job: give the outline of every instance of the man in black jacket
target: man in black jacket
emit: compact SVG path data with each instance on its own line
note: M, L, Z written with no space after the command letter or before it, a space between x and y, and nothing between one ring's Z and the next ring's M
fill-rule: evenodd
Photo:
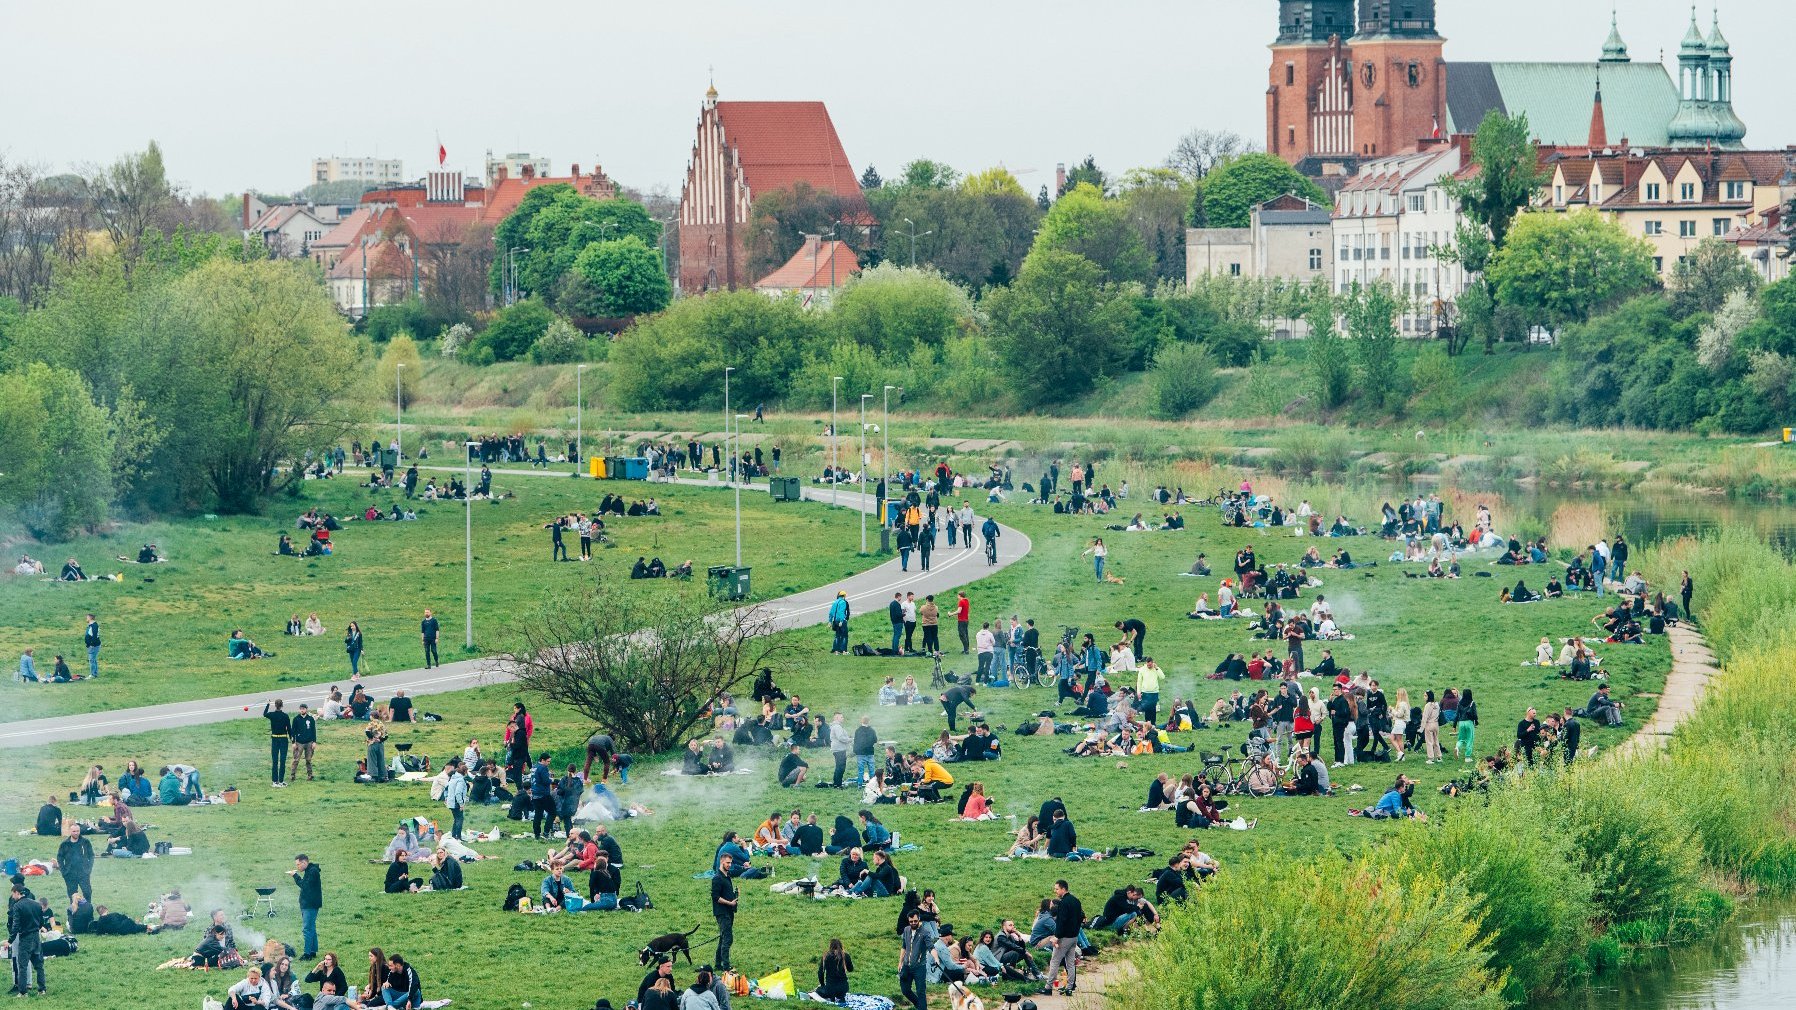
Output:
M1080 946L1079 936L1084 924L1083 910L1079 899L1070 892L1067 882L1063 879L1056 881L1054 888L1056 897L1053 908L1055 945L1046 972L1049 984L1043 991L1043 995L1051 994L1052 983L1059 969L1065 968L1067 981L1064 992L1069 995L1076 991L1076 962Z
M1559 743L1565 764L1569 765L1575 760L1580 742L1582 727L1570 708L1564 711L1559 727L1560 735Z
M321 868L311 862L306 854L302 853L295 856L295 867L289 874L299 891L299 905L302 923L302 936L303 950L300 960L313 960L317 955L317 945L316 922L318 913L322 906Z
M870 726L870 717L862 716L853 736L852 749L856 759L856 786L863 786L875 776L875 757L878 740L876 731Z
M888 615L892 629L892 639L891 650L894 655L898 654L903 635L905 625L903 600L902 593L894 593L893 599L888 605Z
M1351 704L1343 692L1340 686L1336 685L1327 704L1333 737L1334 753L1334 765L1339 766L1345 761L1346 753L1345 730L1354 722Z
M306 704L301 702L297 714L291 718L290 737L293 747L292 762L295 771L302 759L304 762L307 781L314 780L312 761L315 753L317 737L316 732L316 720Z
M43 924L43 913L36 899L30 896L22 883L15 880L11 885L8 912L8 931L13 947L13 993L17 996L27 996L30 970L35 970L38 994L45 994L45 969L39 931Z
M263 717L268 720L271 746L271 785L276 788L285 787L286 769L291 730L291 719L283 710L284 704L282 700L276 699L270 703L265 702Z
M84 644L86 648L89 661L89 679L96 679L98 675L98 656L102 645L100 627L95 614L88 612L84 635Z
M1146 627L1145 623L1138 619L1131 617L1114 623L1115 628L1131 639L1131 648L1134 658L1138 661L1143 658L1145 641Z
M92 902L92 891L90 877L95 857L90 843L82 836L80 825L71 819L66 824L66 836L59 846L56 859L59 870L64 879L68 895L72 896L79 891L88 901Z

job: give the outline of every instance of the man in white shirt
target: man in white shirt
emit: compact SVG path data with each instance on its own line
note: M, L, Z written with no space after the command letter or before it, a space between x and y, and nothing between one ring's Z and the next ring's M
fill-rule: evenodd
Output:
M984 622L975 636L975 648L977 659L977 669L976 678L979 683L985 683L990 680L995 649L995 637L992 631L990 622Z

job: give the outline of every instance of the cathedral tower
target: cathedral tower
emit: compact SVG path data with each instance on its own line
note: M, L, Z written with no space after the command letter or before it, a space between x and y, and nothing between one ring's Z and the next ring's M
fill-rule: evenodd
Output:
M1272 50L1267 97L1267 129L1266 150L1295 165L1317 157L1353 155L1351 59L1342 43L1355 31L1354 0L1280 0L1279 33Z
M1373 158L1413 148L1420 140L1443 135L1446 128L1446 65L1443 57L1444 39L1436 32L1435 0L1361 0L1357 31L1349 43L1354 67L1353 136L1356 155Z

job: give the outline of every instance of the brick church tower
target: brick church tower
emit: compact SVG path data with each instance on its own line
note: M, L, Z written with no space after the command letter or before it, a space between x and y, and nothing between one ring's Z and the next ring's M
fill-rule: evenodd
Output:
M1355 153L1362 157L1376 157L1406 150L1446 129L1446 68L1443 54L1444 40L1436 31L1435 0L1361 0L1358 32L1350 41L1357 88L1354 104Z
M1267 129L1266 150L1295 165L1320 157L1350 157L1354 154L1352 105L1354 82L1350 55L1342 43L1355 32L1354 0L1280 0L1279 36L1273 45L1267 101Z

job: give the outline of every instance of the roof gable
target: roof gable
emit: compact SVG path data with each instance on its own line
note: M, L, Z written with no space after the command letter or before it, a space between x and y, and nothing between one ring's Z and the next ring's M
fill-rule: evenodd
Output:
M808 241L783 265L755 283L755 289L762 290L818 289L837 287L860 270L857 256L847 244L839 240L814 243Z
M721 101L715 106L727 146L733 148L751 195L793 188L799 181L843 197L860 197L860 185L823 102Z

